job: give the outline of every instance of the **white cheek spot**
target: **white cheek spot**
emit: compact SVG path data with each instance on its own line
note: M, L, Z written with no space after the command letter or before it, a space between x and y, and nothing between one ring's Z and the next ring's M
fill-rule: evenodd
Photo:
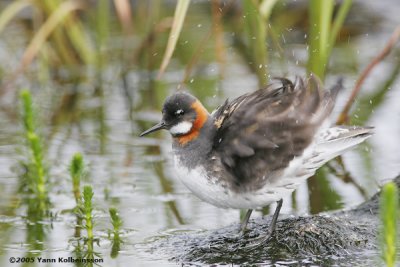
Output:
M191 130L193 125L192 123L187 121L183 121L174 126L169 129L171 130L169 130L172 135L179 135L186 134Z
M176 115L181 115L185 112L181 109L180 109L176 111L175 114Z

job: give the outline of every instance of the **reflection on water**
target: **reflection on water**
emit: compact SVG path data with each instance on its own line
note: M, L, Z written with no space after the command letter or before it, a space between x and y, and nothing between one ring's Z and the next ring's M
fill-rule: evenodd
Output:
M0 242L1 250L0 266L8 266L9 257L86 257L88 252L81 220L73 211L76 205L68 169L69 160L75 152L82 152L88 164L88 174L81 184L92 184L94 191L94 214L95 218L93 252L104 260L103 266L125 266L134 260L138 265L167 266L170 255L163 257L143 253L136 245L181 231L200 231L224 226L239 221L240 211L218 209L197 199L176 179L171 161L170 137L165 133L158 133L149 138L139 138L138 134L159 118L159 112L164 98L180 84L185 66L178 61L187 62L186 56L196 50L196 45L180 44L174 64L161 80L156 81L154 71L158 65L158 44L149 36L134 60L139 65L132 69L119 66L117 60L109 63L96 83L88 84L83 81L66 82L64 93L48 96L39 92L35 96L41 114L50 171L49 208L46 213L38 211L35 198L22 192L20 182L24 171L19 163L25 157L21 151L21 129L18 125L17 110L11 107L0 108ZM290 199L284 200L283 214L295 214L314 213L357 205L374 193L382 182L397 175L400 168L398 135L400 130L398 122L400 92L398 79L400 62L398 53L377 69L367 82L365 90L357 102L353 118L354 122L376 126L376 134L364 145L333 161L300 187ZM257 88L257 77L248 70L242 58L233 45L234 40L225 38L227 48L223 61L223 77L212 59L210 49L204 51L204 58L193 71L185 86L211 109L222 103L227 97L232 98ZM336 78L335 72L345 76L345 85L347 89L351 88L361 66L365 66L376 51L371 51L370 47L382 47L390 28L353 39L337 48L336 55L345 55L350 50L353 57L346 64L353 64L356 68L344 73L334 68L327 80L328 84ZM282 63L281 59L271 59L271 74L279 76L289 73L301 74L305 71L298 65L299 59ZM116 207L124 223L118 237L108 233L112 227L108 211L110 207ZM206 25L198 26L204 13L189 19L187 28L207 34ZM283 48L285 54L295 54L299 49L296 43L288 44ZM340 96L335 116L343 106L348 94L349 89ZM198 40L192 32L184 36L189 40ZM261 216L262 210L253 216ZM52 109L56 100L57 108ZM26 263L20 265L33 266Z

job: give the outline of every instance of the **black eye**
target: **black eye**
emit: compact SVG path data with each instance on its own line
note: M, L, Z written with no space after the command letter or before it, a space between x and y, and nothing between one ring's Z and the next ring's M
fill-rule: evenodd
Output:
M182 116L184 113L185 112L181 109L180 109L176 111L175 112L174 114L178 117Z

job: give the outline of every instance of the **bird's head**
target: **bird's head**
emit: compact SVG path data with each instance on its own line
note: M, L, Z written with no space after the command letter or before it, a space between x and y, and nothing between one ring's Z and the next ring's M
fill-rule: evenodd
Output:
M200 102L198 99L187 93L183 93L179 92L172 95L165 100L162 111L162 120L157 124L139 135L143 136L158 130L165 129L169 131L173 138L177 138L180 144L184 144L192 140L198 136L200 130L206 121L209 115L207 111Z

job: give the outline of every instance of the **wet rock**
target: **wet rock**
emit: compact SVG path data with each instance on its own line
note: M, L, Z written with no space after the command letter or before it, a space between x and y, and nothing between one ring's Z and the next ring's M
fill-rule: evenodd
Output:
M258 237L266 233L271 217L251 219L248 226L249 231L243 236L238 236L239 224L235 224L219 229L195 233L177 233L158 240L151 244L151 251L165 255L169 255L169 259L177 262L194 264L199 263L213 264L217 263L250 264L279 264L290 265L291 260L296 265L339 263L342 259L344 265L350 266L357 263L365 264L366 260L363 255L375 255L378 259L379 251L378 233L379 229L379 192L370 199L353 209L308 216L281 218L277 224L277 230L268 243L253 249L249 249ZM400 175L394 180L400 187ZM372 264L377 262L370 258Z

